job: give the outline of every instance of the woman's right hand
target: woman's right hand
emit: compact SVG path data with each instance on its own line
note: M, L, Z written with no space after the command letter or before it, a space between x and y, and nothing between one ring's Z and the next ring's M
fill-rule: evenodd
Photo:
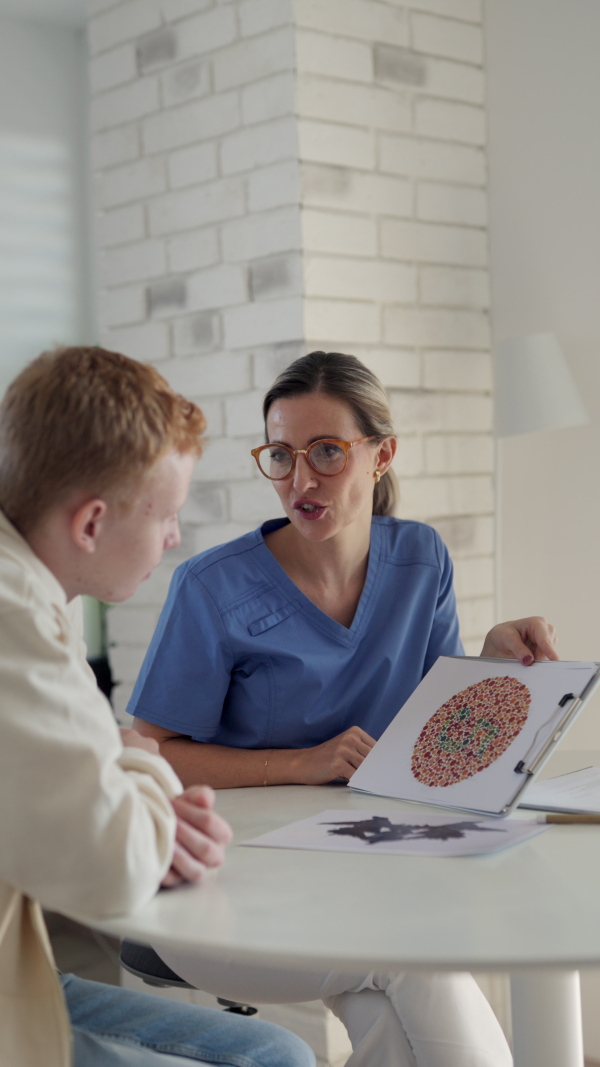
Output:
M375 740L358 726L354 726L320 745L297 751L299 763L299 776L292 779L302 784L317 785L329 783L337 778L349 779L375 744Z

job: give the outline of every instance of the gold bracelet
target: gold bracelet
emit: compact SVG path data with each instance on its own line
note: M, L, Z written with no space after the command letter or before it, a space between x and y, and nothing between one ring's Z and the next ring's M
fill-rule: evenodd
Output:
M268 759L265 759L264 763L264 767L265 769L263 772L264 778L263 782L263 786L267 786L268 784L266 776L266 769L268 765ZM269 753L273 751L268 749Z

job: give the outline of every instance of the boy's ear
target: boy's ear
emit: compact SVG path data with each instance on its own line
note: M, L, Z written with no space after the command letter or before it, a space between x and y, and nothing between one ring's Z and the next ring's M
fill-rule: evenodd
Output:
M71 517L70 522L71 535L76 547L88 554L93 554L96 550L98 538L101 532L107 509L107 504L102 500L97 498L87 501L78 507Z

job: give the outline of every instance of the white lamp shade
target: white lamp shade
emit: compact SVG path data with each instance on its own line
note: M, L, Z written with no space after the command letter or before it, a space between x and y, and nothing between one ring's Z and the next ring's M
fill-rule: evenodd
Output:
M502 437L586 424L589 420L571 373L556 337L550 333L540 333L506 340L498 344L495 355L495 434Z

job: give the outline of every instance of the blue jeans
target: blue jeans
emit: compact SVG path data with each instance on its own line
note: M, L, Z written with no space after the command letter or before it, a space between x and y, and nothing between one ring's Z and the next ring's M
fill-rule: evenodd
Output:
M273 1024L113 986L84 980L71 975L61 975L61 981L73 1031L74 1045L74 1067L182 1067L217 1064L221 1067L315 1067L314 1054L299 1037Z

